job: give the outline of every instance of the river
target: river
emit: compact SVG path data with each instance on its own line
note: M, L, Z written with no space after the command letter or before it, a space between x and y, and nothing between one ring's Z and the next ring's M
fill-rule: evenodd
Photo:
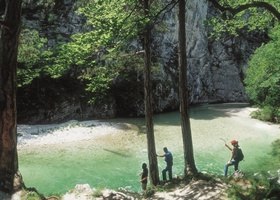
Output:
M65 193L79 184L89 183L93 188L109 188L116 189L121 187L140 192L139 175L142 163L147 161L147 146L145 131L145 122L143 118L125 119L121 118L104 121L90 121L82 122L72 121L68 123L52 125L38 125L34 126L22 125L17 126L21 134L18 147L19 161L19 167L26 185L30 187L35 187L45 195ZM250 118L250 112L254 110L246 104L205 104L191 107L190 112L194 154L197 168L201 172L219 175L223 175L223 166L230 157L230 151L225 148L223 140L229 141L236 138L245 155L245 161L240 162L240 168L245 174L255 174L264 171L273 173L280 169L279 159L275 159L271 154L271 143L280 137L279 125L274 125ZM179 112L170 112L154 116L154 126L157 154L163 153L162 148L166 146L174 155L174 176L180 176L183 172L183 148ZM160 172L165 166L164 159L158 158ZM231 167L229 173L233 173Z

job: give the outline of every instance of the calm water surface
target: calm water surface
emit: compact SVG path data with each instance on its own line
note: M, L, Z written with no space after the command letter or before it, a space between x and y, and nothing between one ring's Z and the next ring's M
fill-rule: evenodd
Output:
M56 145L31 146L19 149L19 154L20 170L23 176L25 183L28 187L35 187L41 192L45 194L59 194L64 193L73 188L78 184L88 183L91 187L100 188L109 188L116 189L121 187L125 187L135 191L140 191L139 174L141 171L141 164L147 161L147 153L145 129L145 124L144 119L120 119L110 120L113 122L133 124L132 129L131 127L110 135L104 135L92 140L79 141L74 143L68 143L60 146ZM248 115L249 112L245 104L216 104L210 105L205 105L192 107L190 112L193 143L196 165L199 171L222 175L225 162L230 158L230 152L225 148L222 139L229 141L232 139L237 139L245 155L245 161L241 162L240 169L246 173L257 173L263 171L275 171L280 169L279 159L277 160L271 156L271 143L275 140L280 138L280 131L279 126L269 124L252 119ZM162 153L162 147L167 146L174 155L174 176L183 174L183 154L181 136L180 117L178 112L172 112L154 116L154 124L156 147L158 153ZM159 158L158 162L160 172L165 166L163 159Z

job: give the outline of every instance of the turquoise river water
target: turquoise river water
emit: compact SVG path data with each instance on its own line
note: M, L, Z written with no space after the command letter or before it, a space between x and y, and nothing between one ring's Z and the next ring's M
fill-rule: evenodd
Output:
M18 147L20 170L23 176L25 183L28 187L35 187L44 194L61 194L66 192L75 187L76 184L83 184L88 183L91 187L98 188L109 188L116 189L121 187L140 192L139 175L141 171L141 164L147 161L147 153L145 129L145 123L143 118L134 118L132 119L119 119L109 120L112 124L117 123L122 125L117 131L111 134L105 134L89 139L81 139L74 141L66 141L59 144L54 143L41 145L34 144L30 145L23 145ZM196 165L199 171L219 175L223 175L223 167L230 156L230 152L225 148L223 139L229 142L232 139L237 139L245 155L245 161L240 162L240 169L245 173L256 173L264 171L269 171L274 172L280 169L279 158L277 162L271 154L271 143L277 139L280 139L280 131L279 126L273 125L250 118L249 114L253 109L244 104L207 104L191 107L190 113L194 152ZM171 112L154 116L154 127L157 153L161 154L164 146L168 147L173 154L174 158L174 175L182 175L183 169L183 146L181 138L180 116L178 112ZM158 160L160 172L165 166L164 159L160 158Z

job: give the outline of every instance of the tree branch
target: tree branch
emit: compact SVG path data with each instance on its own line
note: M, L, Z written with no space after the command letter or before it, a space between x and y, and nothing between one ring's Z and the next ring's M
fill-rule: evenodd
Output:
M228 6L224 6L220 4L217 0L207 0L209 1L218 9L223 12L229 12L234 16L239 13L247 9L252 8L263 8L270 12L279 22L280 20L280 12L272 5L266 2L258 1L254 1L254 2L242 5L240 5L234 8Z
M152 18L156 20L152 20L156 23L156 22L159 18L159 17L162 13L162 18L163 18L164 18L165 14L171 10L178 4L178 0L172 0L164 7ZM160 19L162 20L163 20L163 19Z

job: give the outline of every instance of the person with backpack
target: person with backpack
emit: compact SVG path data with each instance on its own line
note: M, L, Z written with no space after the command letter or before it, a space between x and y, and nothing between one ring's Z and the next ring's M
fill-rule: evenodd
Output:
M173 156L171 152L166 148L168 147L164 147L163 149L164 153L163 155L156 155L160 157L165 157L166 167L166 168L162 170L162 173L163 181L166 181L166 172L168 172L169 179L171 182L172 178L172 172L173 160Z
M242 151L240 147L239 149L238 141L236 140L232 140L231 143L231 145L234 147L232 148L225 143L225 145L231 152L232 150L231 158L226 164L224 168L224 176L227 176L228 171L228 167L233 165L234 166L234 170L236 171L238 170L239 162L243 160L244 158L243 152Z

